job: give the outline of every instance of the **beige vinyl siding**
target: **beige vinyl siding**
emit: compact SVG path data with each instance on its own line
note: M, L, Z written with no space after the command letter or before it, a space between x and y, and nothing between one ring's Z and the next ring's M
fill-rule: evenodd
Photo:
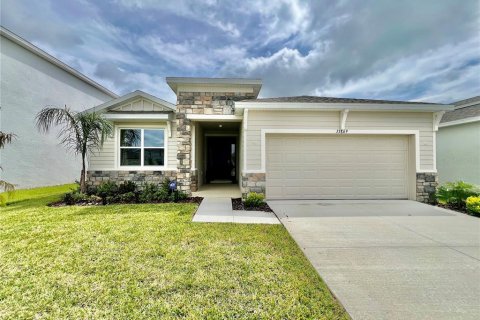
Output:
M246 140L247 150L247 166L244 170L261 170L261 129L333 129L335 130L340 128L340 111L292 111L270 110L249 110L248 115L247 142ZM434 170L433 129L433 117L432 113L415 112L380 112L350 111L347 118L346 125L346 129L357 130L419 130L420 154L420 168L423 170Z
M278 111L270 110L266 111L248 110L248 120L246 132L247 140L246 142L247 150L246 154L247 158L247 167L243 170L257 170L261 169L261 129L338 129L340 118L339 112L298 111Z
M433 129L433 117L432 113L427 113L411 112L407 113L403 112L349 112L346 128L354 130L365 130L369 129L376 130L419 130L420 156L420 168L426 170L430 170L434 169L434 153L433 138L434 134Z
M88 170L115 170L117 167L115 154L116 156L117 149L115 145L116 137L109 137L105 142L102 148L89 157L89 165ZM176 154L177 149L176 130L176 125L174 121L172 121L172 133L171 137L166 134L167 144L167 160L166 167L170 169L172 168L176 168L177 164ZM159 122L157 123L149 121L150 122L135 122L129 123L123 122L119 123L115 123L115 128L119 125L123 127L128 126L133 128L150 127L157 125L166 129L166 122ZM114 134L118 134L116 128Z

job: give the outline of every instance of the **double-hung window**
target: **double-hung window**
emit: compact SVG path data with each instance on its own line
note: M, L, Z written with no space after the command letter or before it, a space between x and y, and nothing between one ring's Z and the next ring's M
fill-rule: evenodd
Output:
M138 128L126 129L121 128L120 131L120 166L144 167L165 166L165 133L164 129L142 129Z

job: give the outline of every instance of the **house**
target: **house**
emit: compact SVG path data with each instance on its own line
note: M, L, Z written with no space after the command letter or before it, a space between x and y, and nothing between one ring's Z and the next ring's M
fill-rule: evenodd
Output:
M435 190L437 183L435 143L439 123L444 111L453 110L453 106L432 103L317 97L306 96L258 99L262 83L259 79L189 78L169 77L165 80L177 96L176 106L139 90L92 108L115 123L115 132L101 150L89 156L88 181L89 185L97 185L106 180L116 181L157 182L167 177L177 179L178 188L190 194L207 184L222 183L238 184L244 194L251 191L265 192L267 199L413 199L426 202Z
M56 134L45 135L38 132L35 126L35 116L44 106L51 105L61 107L66 105L75 110L80 111L110 100L117 97L117 95L30 43L1 26L0 31L1 38L0 47L1 54L0 61L1 67L0 76L1 80L0 89L0 131L8 133L13 132L17 137L11 144L0 150L0 165L4 168L0 173L0 179L15 183L20 188L69 183L79 179L80 161L74 155L66 152L64 147L60 146Z
M437 141L437 151L439 179L441 183L460 180L480 185L480 96L471 98L454 103L455 109L445 113L439 126Z

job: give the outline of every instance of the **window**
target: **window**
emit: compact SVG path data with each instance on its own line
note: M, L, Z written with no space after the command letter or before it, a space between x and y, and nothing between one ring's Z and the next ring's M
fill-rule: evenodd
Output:
M165 162L165 139L164 129L120 129L120 166L164 166Z

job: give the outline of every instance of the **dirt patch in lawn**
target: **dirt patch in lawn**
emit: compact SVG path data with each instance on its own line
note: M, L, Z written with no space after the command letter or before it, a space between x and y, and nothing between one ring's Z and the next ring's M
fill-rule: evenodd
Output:
M241 198L232 198L232 206L233 210L250 211L256 211L273 212L273 210L269 207L267 203L262 204L261 206L253 207L249 207L245 206Z

